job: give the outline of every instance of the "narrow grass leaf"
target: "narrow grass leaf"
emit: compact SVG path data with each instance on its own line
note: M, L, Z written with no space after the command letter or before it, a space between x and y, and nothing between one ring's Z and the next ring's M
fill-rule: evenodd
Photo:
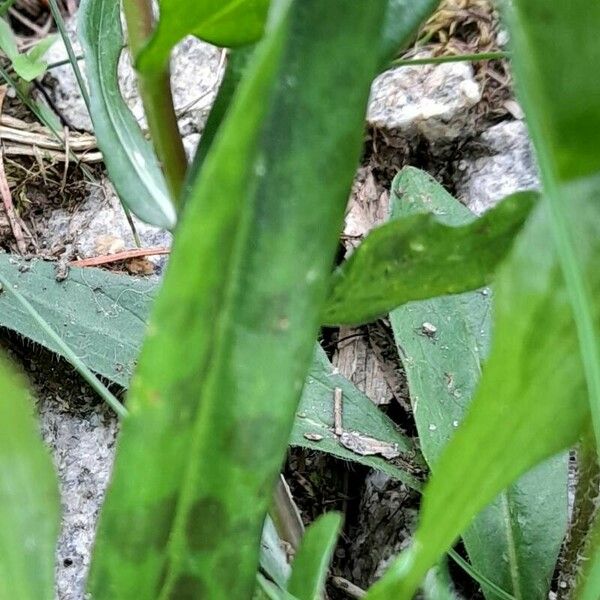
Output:
M324 588L330 563L342 524L342 518L340 514L331 512L319 517L307 528L301 544L292 564L292 571L287 590L299 600L319 600L324 597Z
M411 303L392 311L389 317L407 376L413 409L423 455L433 469L445 445L463 421L480 378L490 343L492 300L491 290L487 289ZM563 455L544 464L513 484L480 513L462 536L472 564L489 579L518 598L547 599L552 574L567 524L567 456ZM432 211L444 222L459 224L473 219L469 211L438 184L418 183L429 176L413 172L413 186L394 185L391 200L393 218L402 218L420 211ZM491 588L484 586L486 597L493 599L498 597Z
M372 39L378 37L386 4L305 0L291 3L291 9L261 42L191 193L176 239L164 285L155 305L147 339L129 395L130 416L123 421L112 486L102 515L89 589L96 598L177 598L181 597L248 598L253 592L262 524L285 451L312 351L347 197L360 152L364 114L378 58Z
M494 338L489 359L467 416L442 453L424 493L420 523L413 546L397 560L368 596L370 600L387 598L393 595L400 600L411 598L427 570L467 527L475 515L514 480L542 461L573 445L589 415L586 399L585 385L570 305L554 249L548 242L550 227L544 205L540 205L518 238L510 258L501 268L495 283ZM600 277L596 269L591 275L594 288L600 292ZM600 222L586 221L587 229L600 231ZM542 489L538 501L542 504L545 499ZM600 248L596 248L596 257L600 256ZM600 305L595 318L600 318Z
M91 114L95 134L109 174L123 204L142 220L158 227L172 230L176 221L176 213L168 193L164 178L150 144L145 138L138 124L121 95L118 78L118 63L124 43L121 22L120 3L112 0L83 0L79 12L79 33L85 57L90 96Z
M137 58L137 65L142 72L150 72L162 68L167 61L172 47L187 35L194 35L217 46L236 47L255 42L260 39L263 34L271 0L204 0L191 3L184 0L159 0L160 18L154 33Z
M22 380L2 357L0 363L0 599L5 600L51 600L55 597L54 576L55 546L58 533L60 507L57 480L48 450L43 446L33 414L33 403Z
M515 236L521 229L536 202L537 194L524 192L509 197L477 220L465 207L449 210L448 205L432 214L406 214L372 231L347 261L342 264L334 274L331 291L323 317L325 324L354 324L368 322L407 302L473 290L490 283L497 267L510 251ZM413 168L406 168L395 180L393 193L425 208L431 205L431 197L439 193L439 185L429 176Z

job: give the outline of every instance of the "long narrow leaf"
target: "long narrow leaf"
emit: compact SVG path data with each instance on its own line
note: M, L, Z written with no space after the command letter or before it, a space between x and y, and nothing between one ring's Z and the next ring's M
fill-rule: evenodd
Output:
M444 446L463 421L481 374L483 364L488 355L492 304L491 290L485 289L463 294L410 303L393 311L390 318L407 376L420 443L424 456L433 469ZM481 513L462 535L472 564L486 577L518 598L546 600L552 574L567 524L567 456L562 456L543 465L514 484ZM466 208L446 192L439 184L427 186L427 176L414 172L414 185L411 192L391 195L392 216L398 218L424 210L433 210L443 222L469 220L473 217ZM484 586L486 597L496 599L496 593ZM393 188L405 190L402 185Z
M54 560L56 539L58 532L60 507L57 482L49 454L42 444L33 415L33 405L22 381L2 357L0 361L0 599L5 600L52 600L54 596Z
M329 566L341 527L342 521L341 515L337 513L329 513L318 518L306 531L293 563L291 576L288 585L288 591L300 600L319 600L323 597L324 587Z
M79 12L79 33L86 60L86 72L90 89L91 117L98 142L109 174L123 204L142 220L156 226L168 229L175 227L176 214L168 193L164 179L153 151L121 95L118 78L118 64L124 42L121 22L120 3L113 0L82 0Z
M259 538L272 487L281 465L311 353L347 196L361 147L363 119L371 80L377 68L377 48L370 43L379 33L385 6L380 1L367 4L350 1L330 3L312 0L292 3L291 11L261 44L207 158L178 231L169 268L151 320L149 334L129 396L130 416L124 420L113 480L101 522L90 586L95 598L174 598L192 596L231 599L252 596Z

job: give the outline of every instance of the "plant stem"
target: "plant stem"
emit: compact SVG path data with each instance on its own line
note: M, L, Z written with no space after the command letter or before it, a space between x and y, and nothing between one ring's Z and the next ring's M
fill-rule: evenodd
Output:
M456 62L494 60L498 60L508 58L508 53L499 51L499 52L478 53L430 57L407 59L397 59L391 62L391 67L406 66L412 66L432 64L439 64Z
M594 522L597 511L597 500L600 489L600 468L594 440L594 435L590 427L582 437L577 453L578 473L573 510L568 533L559 562L560 568L560 575L557 596L559 600L565 600L570 597L577 573L585 566L586 549L589 552L589 545L588 536Z
M178 204L187 168L187 161L174 107L170 82L170 70L167 63L162 70L150 74L137 72L140 91L154 147L163 170L174 204ZM133 62L153 31L154 19L151 0L124 0L123 5L128 32L129 46Z
M82 96L89 114L91 114L91 108L89 95L85 81L79 68L78 61L66 29L64 21L56 0L49 0L49 6L56 25L67 51L68 58L74 72Z

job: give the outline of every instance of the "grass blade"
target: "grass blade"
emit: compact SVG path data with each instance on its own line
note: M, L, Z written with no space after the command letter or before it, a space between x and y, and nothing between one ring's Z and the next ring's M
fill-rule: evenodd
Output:
M33 414L33 405L22 381L2 357L0 361L0 588L0 598L8 600L52 600L54 596L54 559L56 539L58 534L60 506L57 481L49 454L41 441Z
M306 531L299 549L292 565L292 571L287 590L299 600L320 600L323 595L328 569L342 524L342 516L337 513L329 513L316 519Z
M120 3L112 0L83 0L80 9L79 33L86 61L86 70L90 91L91 117L99 147L103 154L107 170L123 204L142 220L158 227L172 230L176 221L176 213L168 193L164 178L152 149L122 97L118 80L118 64L124 42L120 14Z

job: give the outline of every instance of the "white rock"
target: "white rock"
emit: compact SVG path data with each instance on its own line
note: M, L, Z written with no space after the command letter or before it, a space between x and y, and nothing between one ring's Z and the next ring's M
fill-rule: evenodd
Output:
M507 195L515 192L539 187L539 178L531 144L525 124L521 121L510 121L495 125L481 135L475 143L470 144L472 156L467 156L458 162L455 181L458 196L475 214L481 214L496 204Z
M77 210L59 208L51 214L46 225L44 241L46 248L52 252L56 248L65 248L65 258L85 258L107 253L99 248L106 245L108 238L112 238L115 243L121 242L123 249L130 249L135 247L132 231L120 202L107 180L103 179L100 183L89 186L89 196L77 206ZM172 234L146 224L134 218L135 226L143 246L170 246Z
M473 121L469 110L481 100L481 88L474 78L472 66L467 63L448 63L436 65L423 65L411 67L400 67L384 72L373 82L367 117L370 126L391 130L397 130L409 136L421 134L431 142L442 141L451 141L472 133Z
M219 67L221 59L221 50L211 45L202 42L192 37L184 39L175 49L172 58L172 87L175 107L179 115L183 109L187 109L180 119L180 128L184 137L201 131L217 91L221 75ZM57 107L69 120L77 128L94 131L71 66L68 64L51 70L51 74L56 80L56 84L50 91L51 96ZM136 118L144 125L142 101L137 90L136 76L127 52L123 52L119 65L119 77L122 94ZM63 43L60 39L48 52L47 59L50 64L67 58L67 53ZM67 23L67 29L76 54L81 54L81 48L76 33L76 19L72 18ZM85 61L80 61L79 65L85 77Z

